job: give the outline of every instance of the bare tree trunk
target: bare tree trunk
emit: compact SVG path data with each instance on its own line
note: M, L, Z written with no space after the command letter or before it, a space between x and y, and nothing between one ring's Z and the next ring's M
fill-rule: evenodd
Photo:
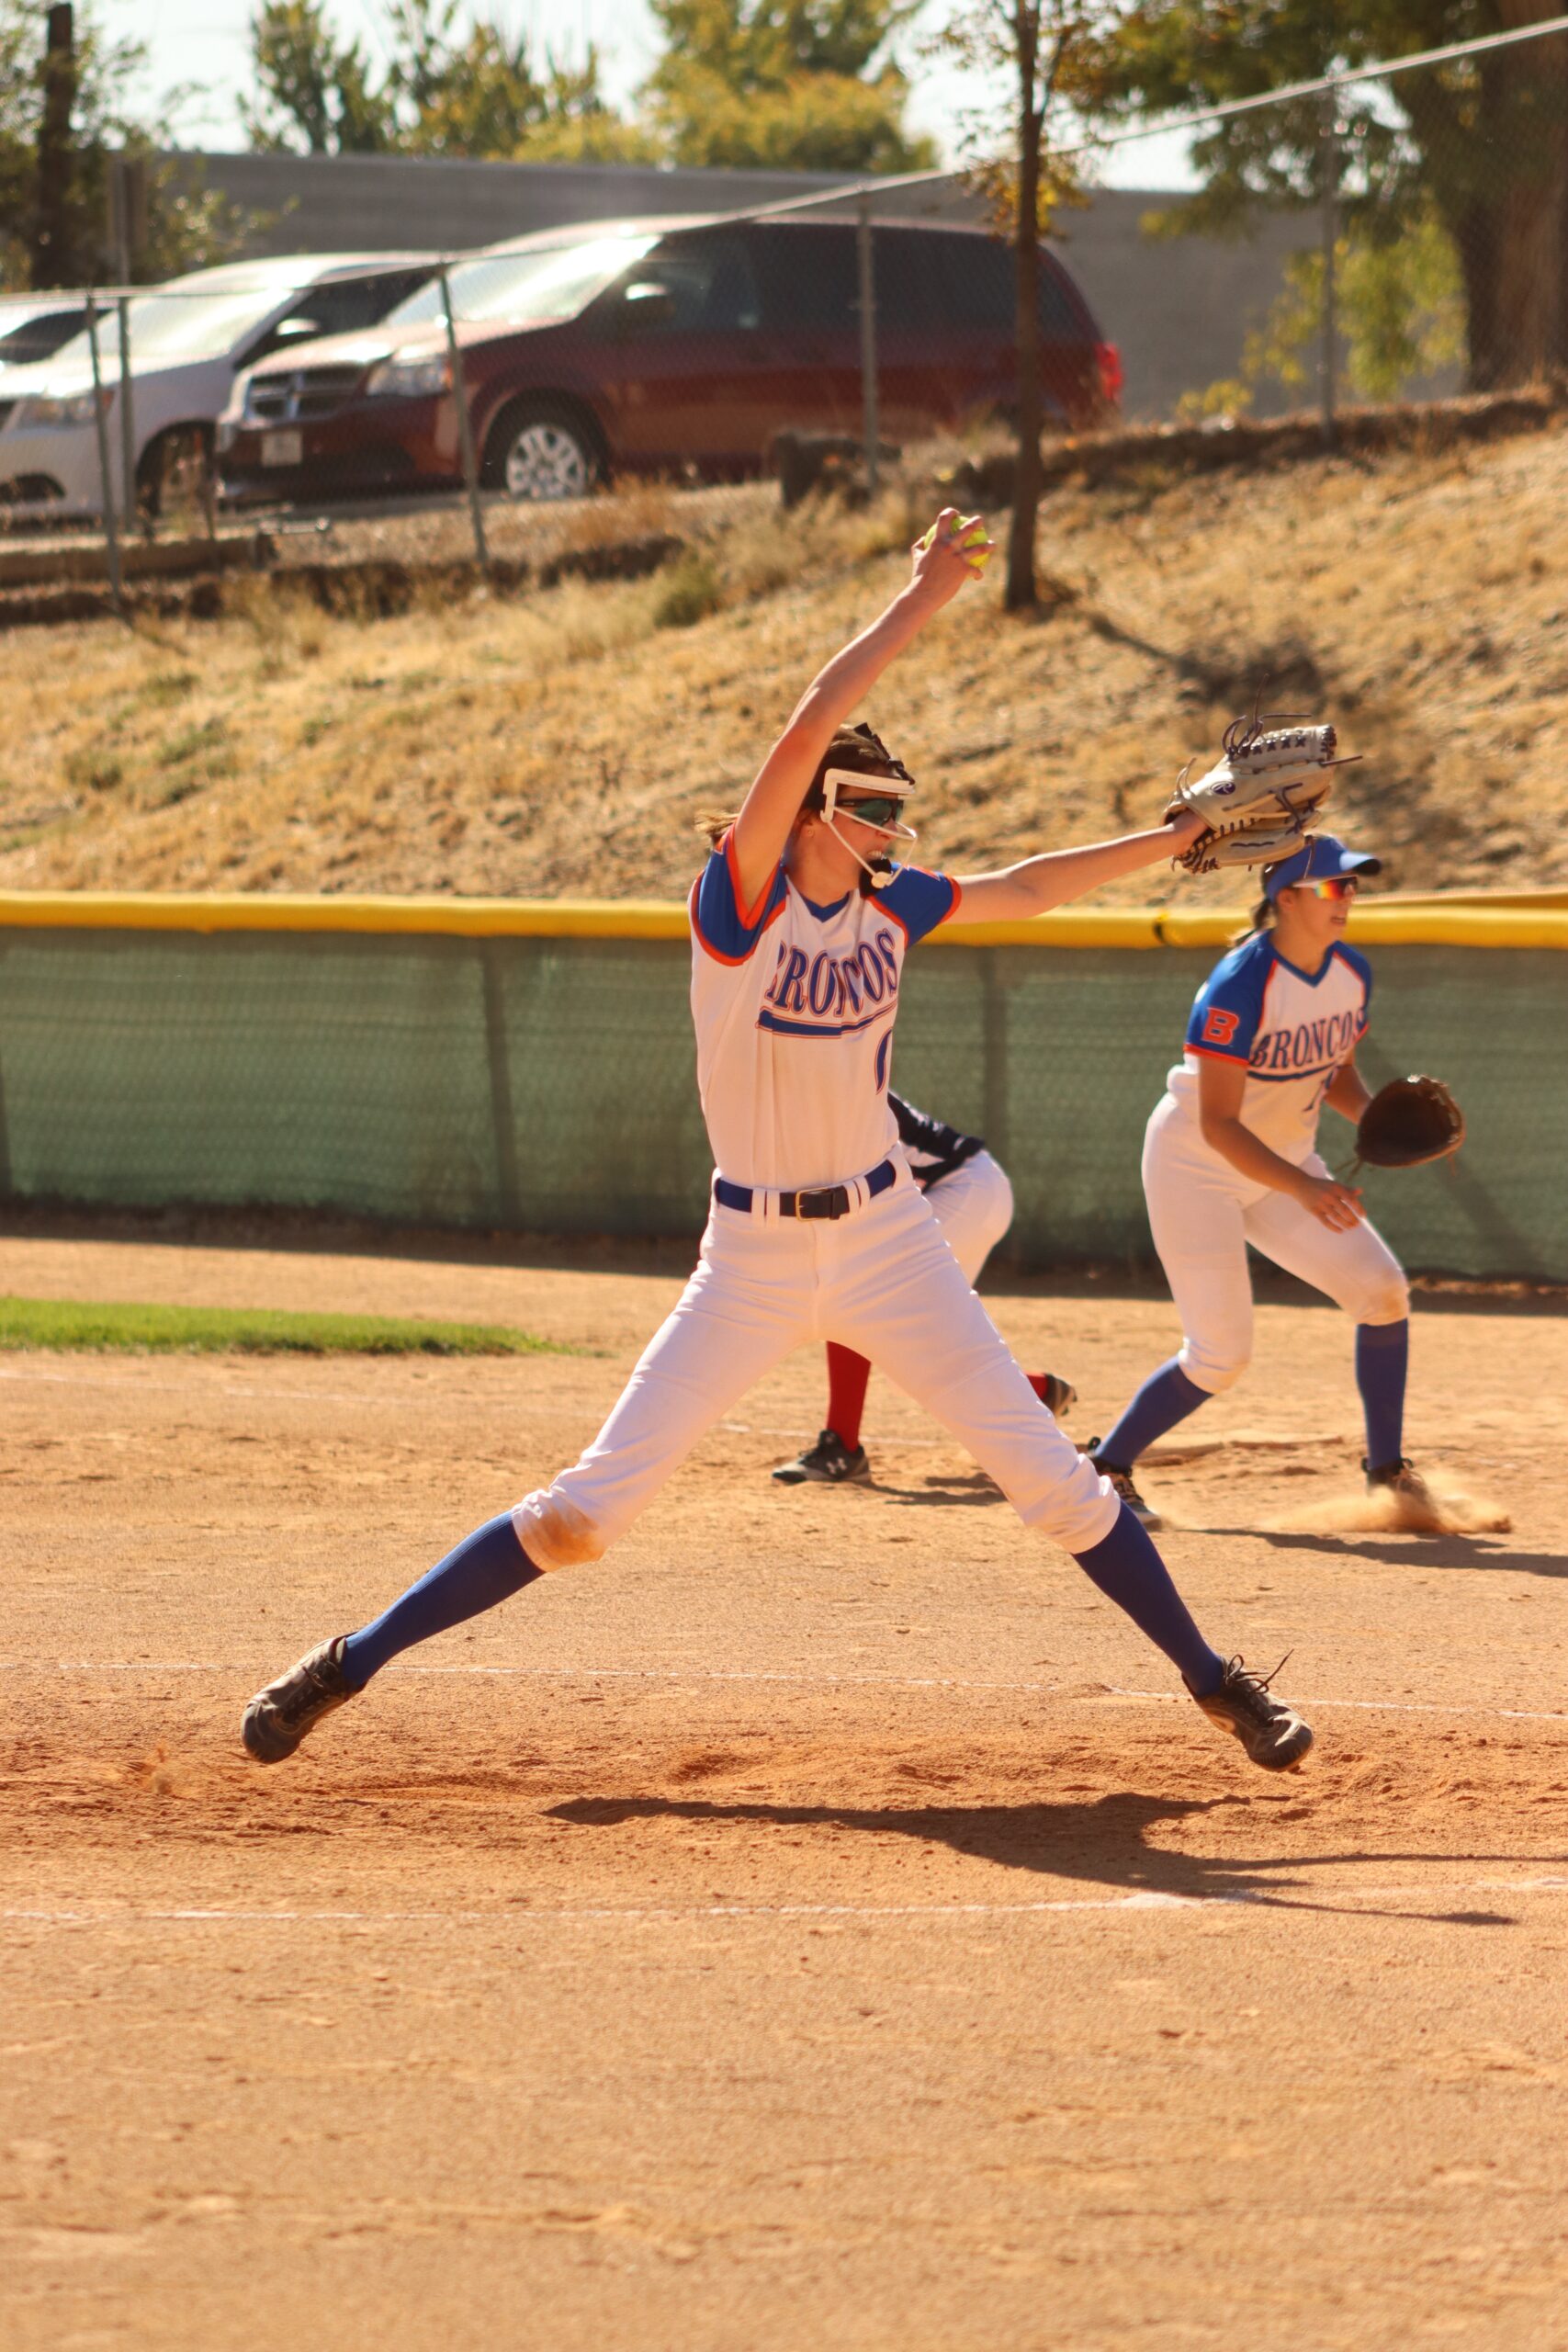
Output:
M31 256L31 284L38 289L75 285L81 278L70 249L69 204L71 175L71 128L76 88L73 8L66 0L49 8L43 70L44 100L39 139L36 206Z
M1568 40L1552 36L1511 53L1511 169L1498 206L1497 356L1504 383L1526 382L1563 363L1565 356L1564 210L1568 175ZM1528 22L1554 11L1537 0L1506 6L1500 10L1506 21Z
M1039 104L1038 0L1013 0L1013 27L1019 81L1019 142L1015 240L1017 440L1012 512L1008 549L1005 605L1009 611L1032 608L1037 603L1034 556L1036 516L1042 490L1037 237L1043 109Z
M1543 369L1568 366L1568 37L1554 35L1477 61L1478 95L1471 119L1440 82L1426 74L1410 75L1400 96L1414 123L1440 216L1455 243L1465 295L1470 390L1488 390L1529 380ZM1498 12L1506 28L1555 14L1558 0L1506 0Z

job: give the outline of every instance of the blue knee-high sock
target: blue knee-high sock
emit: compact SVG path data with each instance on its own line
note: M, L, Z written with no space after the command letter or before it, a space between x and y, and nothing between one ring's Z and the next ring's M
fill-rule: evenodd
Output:
M1409 1323L1408 1318L1380 1326L1358 1325L1356 1331L1355 1362L1357 1382L1363 1406L1366 1432L1366 1458L1369 1468L1375 1469L1398 1461L1402 1456L1404 1411L1408 1365Z
M459 1544L376 1620L346 1639L343 1657L344 1679L353 1687L361 1689L378 1670L403 1650L499 1604L542 1574L522 1549L509 1512L491 1520Z
M1147 1531L1124 1503L1110 1533L1086 1552L1074 1556L1101 1591L1120 1606L1177 1667L1195 1696L1217 1689L1224 1673L1224 1661L1202 1638Z
M1145 1382L1097 1450L1097 1460L1129 1472L1147 1446L1209 1400L1209 1394L1190 1380L1174 1356Z

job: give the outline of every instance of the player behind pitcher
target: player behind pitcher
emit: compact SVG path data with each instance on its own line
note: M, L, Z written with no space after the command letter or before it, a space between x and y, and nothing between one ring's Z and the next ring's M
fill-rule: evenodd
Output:
M705 1430L795 1345L831 1339L866 1354L955 1435L1003 1489L1025 1524L1055 1538L1173 1663L1200 1707L1269 1770L1295 1764L1312 1744L1310 1728L1257 1677L1208 1644L1181 1600L1147 1532L1044 1411L954 1258L902 1156L887 1096L894 1028L907 953L961 907L977 919L1023 919L1185 850L1204 821L1189 808L1144 833L1047 855L964 882L909 865L883 875L872 864L894 838L914 838L903 821L912 781L886 751L868 775L864 740L845 724L878 679L975 574L949 510L887 610L828 663L807 689L692 890L693 1001L701 1099L717 1170L698 1267L599 1433L575 1465L471 1533L369 1625L322 1643L251 1701L243 1733L252 1757L275 1763L410 1645L472 1618L542 1576L597 1559L646 1507Z
M972 1285L1013 1220L1013 1193L1008 1174L980 1139L914 1108L890 1089L887 1097L912 1176L936 1216L947 1243ZM860 1435L871 1365L860 1352L830 1340L827 1344L829 1393L826 1422L816 1442L770 1474L782 1485L869 1483L872 1470ZM1060 1419L1076 1400L1075 1388L1058 1374L1025 1374L1043 1406Z

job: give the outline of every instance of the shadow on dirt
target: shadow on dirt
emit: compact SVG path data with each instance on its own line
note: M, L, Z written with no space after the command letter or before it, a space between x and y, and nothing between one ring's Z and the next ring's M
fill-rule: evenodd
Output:
M1568 1555L1517 1552L1500 1545L1496 1539L1408 1534L1391 1539L1368 1534L1337 1535L1250 1529L1244 1532L1272 1547L1307 1551L1315 1555L1372 1560L1413 1567L1505 1570L1550 1578L1568 1578Z
M898 1486L875 1477L870 1483L871 1490L886 1500L901 1508L915 1505L924 1508L960 1506L986 1508L1005 1502L1002 1491L986 1473L935 1474L912 1486Z
M660 1797L582 1797L549 1808L547 1817L591 1829L656 1818L710 1826L731 1823L911 1838L1001 1866L1148 1896L1399 1917L1435 1916L1468 1925L1515 1925L1507 1915L1476 1912L1429 1915L1404 1905L1385 1909L1371 1903L1315 1898L1304 1869L1367 1862L1383 1870L1403 1860L1426 1864L1459 1860L1472 1867L1483 1858L1471 1851L1459 1856L1358 1852L1258 1859L1167 1850L1148 1841L1159 1824L1247 1805L1247 1799L1164 1800L1133 1792L1119 1792L1082 1803L860 1808L846 1806Z

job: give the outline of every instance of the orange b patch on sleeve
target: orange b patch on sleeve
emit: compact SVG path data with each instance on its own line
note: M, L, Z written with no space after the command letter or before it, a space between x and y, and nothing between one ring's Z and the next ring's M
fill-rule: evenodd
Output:
M1236 1013L1218 1007L1210 1009L1206 1015L1201 1035L1203 1042L1220 1046L1229 1046L1235 1038L1240 1019Z

